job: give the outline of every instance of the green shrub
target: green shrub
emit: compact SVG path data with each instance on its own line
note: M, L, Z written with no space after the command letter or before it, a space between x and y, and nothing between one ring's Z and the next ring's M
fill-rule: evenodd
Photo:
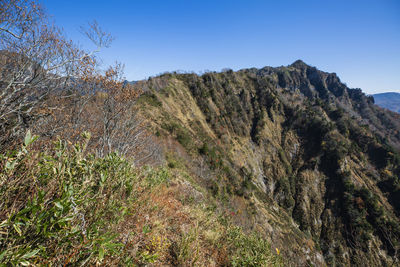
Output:
M228 250L230 259L232 266L283 266L283 262L282 258L278 255L276 255L272 252L271 247L267 240L257 235L256 233L246 234L238 227L229 227L227 231L226 242L228 246ZM279 254L279 249L276 248L276 252Z
M152 106L156 107L160 107L162 106L162 102L158 99L156 95L152 93L145 93L141 95L139 99L139 102L143 102L147 103Z
M180 124L173 122L170 123L163 123L161 126L162 128L166 130L170 133L175 135L176 136L176 140L184 147L188 150L191 146L191 144L193 141L187 129L183 128Z
M124 219L124 215L129 213L130 204L135 198L133 193L134 185L139 182L137 172L128 161L113 153L101 158L85 153L86 145L89 139L89 135L85 133L86 141L72 146L67 145L62 141L58 141L54 149L49 152L35 152L28 147L36 139L28 132L24 144L19 151L10 152L0 157L0 214L1 218L0 229L0 265L46 265L50 262L55 265L84 265L109 264L122 261L123 245L118 238L118 232L112 227ZM145 172L144 186L150 187L162 183L168 179L168 174L166 170L156 171L148 168Z
M182 129L180 129L177 133L177 141L184 147L188 149L192 141L192 139L186 130Z
M202 155L207 155L209 152L209 148L207 144L208 143L204 143L199 149L199 153Z

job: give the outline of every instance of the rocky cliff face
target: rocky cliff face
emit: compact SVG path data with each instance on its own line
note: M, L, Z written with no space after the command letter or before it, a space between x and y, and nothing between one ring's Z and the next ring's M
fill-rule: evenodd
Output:
M194 74L167 74L136 83L147 92L139 100L142 115L147 118L155 135L164 143L168 166L178 169L177 162L191 173L191 179L211 192L218 204L217 208L225 212L237 224L247 229L256 230L269 238L274 246L281 249L292 265L361 265L378 266L398 263L400 243L400 154L400 115L375 106L372 98L364 95L360 89L350 89L340 81L336 74L323 72L299 60L289 66L276 68L247 69L236 72L208 73L201 76Z

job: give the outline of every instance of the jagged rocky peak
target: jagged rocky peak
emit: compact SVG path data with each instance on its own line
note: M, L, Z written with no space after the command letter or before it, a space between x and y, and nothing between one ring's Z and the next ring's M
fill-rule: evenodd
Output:
M292 67L302 69L310 67L311 66L305 63L305 62L300 59L297 60L290 65Z

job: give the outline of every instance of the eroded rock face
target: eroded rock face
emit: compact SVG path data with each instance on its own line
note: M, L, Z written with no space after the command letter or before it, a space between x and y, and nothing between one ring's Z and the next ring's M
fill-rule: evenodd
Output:
M234 221L245 228L258 230L270 238L273 245L280 246L294 265L303 266L310 263L318 266L359 264L376 265L395 264L399 257L400 229L399 224L400 204L400 158L398 151L400 144L400 118L397 114L386 111L374 105L373 101L358 89L350 89L333 73L325 73L299 60L287 67L242 70L237 72L208 73L201 76L193 74L168 74L145 82L150 91L163 104L156 107L146 106L144 113L152 122L161 139L174 137L187 153L183 159L189 171L193 171L201 185L209 189L223 208L232 211Z

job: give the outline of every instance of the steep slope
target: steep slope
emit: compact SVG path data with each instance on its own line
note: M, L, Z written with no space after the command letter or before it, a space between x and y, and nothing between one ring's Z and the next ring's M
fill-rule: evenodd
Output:
M248 230L253 229L266 236L294 265L301 266L312 264L319 266L352 264L378 266L397 262L400 238L399 216L400 212L400 157L398 153L400 146L400 115L387 111L373 104L373 99L363 94L360 89L348 89L334 73L325 73L299 60L287 67L242 70L237 72L207 73L201 76L194 74L167 74L134 84L147 91L140 99L143 116L148 118L153 132L165 144L168 166L187 170L196 182L208 190L218 202L218 208L226 213L237 224Z
M130 161L112 152L103 158L87 152L90 134L86 133L82 134L83 140L73 145L61 140L47 151L35 148L35 137L28 131L17 153L10 152L0 157L0 266L166 266L285 266L285 262L263 237L254 232L245 234L241 228L233 225L229 219L219 216L212 199L205 190L191 183L186 172L167 168L134 167Z
M376 104L382 107L398 113L400 113L400 93L390 92L386 93L374 94L373 96Z

